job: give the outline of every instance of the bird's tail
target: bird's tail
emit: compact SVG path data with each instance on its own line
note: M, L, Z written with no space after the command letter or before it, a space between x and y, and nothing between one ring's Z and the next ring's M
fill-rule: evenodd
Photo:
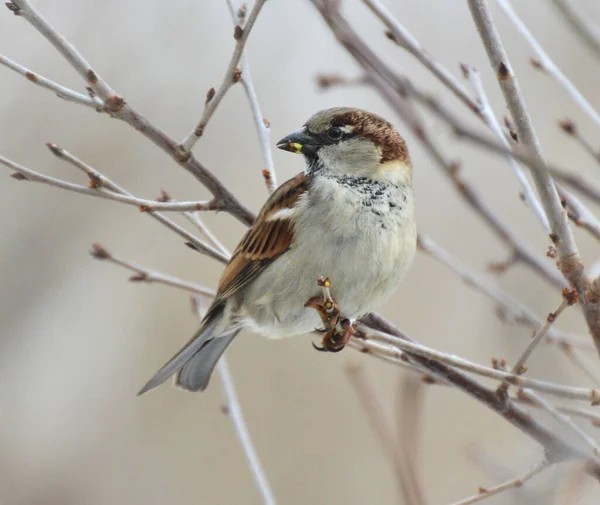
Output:
M168 378L177 373L176 385L190 391L200 391L205 389L208 384L211 374L220 356L239 331L237 328L232 331L223 330L224 306L216 306L209 311L200 328L187 344L164 365L154 375L139 392L138 396L150 391L165 382Z

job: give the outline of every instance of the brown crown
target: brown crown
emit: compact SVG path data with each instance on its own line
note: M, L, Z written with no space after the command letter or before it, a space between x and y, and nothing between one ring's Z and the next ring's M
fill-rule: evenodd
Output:
M354 127L353 133L368 138L377 146L381 148L382 156L381 163L385 162L395 160L410 164L410 157L406 143L402 136L398 133L392 125L380 116L363 110L351 108L341 108L338 110L332 110L332 118L331 122L332 126L339 126L348 125Z

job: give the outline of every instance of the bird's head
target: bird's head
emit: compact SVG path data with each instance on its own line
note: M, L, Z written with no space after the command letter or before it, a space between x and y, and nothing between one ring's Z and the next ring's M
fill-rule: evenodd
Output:
M405 141L389 122L375 114L355 108L341 107L318 111L301 128L286 136L277 143L278 148L306 156L309 172L323 171L339 175L353 175L388 180L401 179L411 182L411 161Z

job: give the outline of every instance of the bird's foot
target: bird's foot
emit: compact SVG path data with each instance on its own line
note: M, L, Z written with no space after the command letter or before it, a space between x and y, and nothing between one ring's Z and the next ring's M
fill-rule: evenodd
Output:
M323 294L319 296L314 296L306 302L305 307L314 308L318 312L324 327L316 331L324 333L320 347L314 344L312 344L315 349L322 352L338 352L342 350L356 332L356 327L355 322L349 319L340 317L341 310L335 299L331 295L331 289L332 285L330 279L321 277L317 280L317 284L322 288Z

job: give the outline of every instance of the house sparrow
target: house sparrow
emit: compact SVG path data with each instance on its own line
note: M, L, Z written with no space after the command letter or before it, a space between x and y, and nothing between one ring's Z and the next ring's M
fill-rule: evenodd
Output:
M354 108L334 108L317 112L299 129L279 141L277 148L305 155L306 171L284 183L271 195L236 249L220 280L216 297L207 312L197 333L141 390L142 394L158 386L175 373L176 385L190 391L201 391L206 388L216 363L229 344L244 327L270 338L281 338L310 332L322 325L318 312L304 304L321 293L316 281L322 275L331 279L342 315L352 323L380 306L390 295L405 276L414 258L416 246L416 231L412 184L412 165L405 141L392 125L377 115Z

